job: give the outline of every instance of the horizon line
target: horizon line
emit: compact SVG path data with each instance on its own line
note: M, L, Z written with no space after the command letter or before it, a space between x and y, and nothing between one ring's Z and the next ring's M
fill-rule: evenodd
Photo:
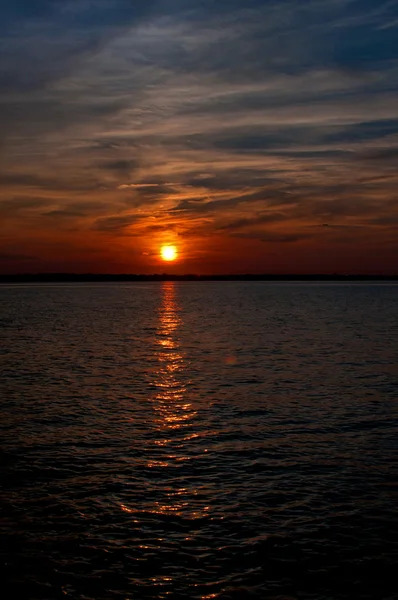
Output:
M373 273L265 273L258 274L254 273L235 274L231 273L207 274L197 274L189 273L183 274L161 273L144 274L140 273L101 273L89 272L85 273L65 272L40 272L36 273L0 273L0 282L24 281L28 282L53 281L71 281L140 281L144 280L149 281L217 281L236 280L251 281L294 280L388 280L398 279L398 273L389 274Z

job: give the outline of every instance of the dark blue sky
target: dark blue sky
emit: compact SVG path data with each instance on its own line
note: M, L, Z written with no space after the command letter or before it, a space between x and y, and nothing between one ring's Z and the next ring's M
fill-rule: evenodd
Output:
M5 226L0 248L0 270L158 270L158 246L164 243L177 244L180 252L179 271L397 271L398 43L398 1L331 0L295 1L177 0L134 2L126 0L20 0L0 7L0 129L2 153L0 211Z

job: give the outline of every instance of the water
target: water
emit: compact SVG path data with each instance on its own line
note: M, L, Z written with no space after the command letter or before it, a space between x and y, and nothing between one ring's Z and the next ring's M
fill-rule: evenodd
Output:
M11 285L0 287L2 488L2 581L12 584L12 596L30 599L147 599L274 598L279 595L302 599L397 599L398 405L398 286L391 284L315 284L244 282L163 283L136 284Z

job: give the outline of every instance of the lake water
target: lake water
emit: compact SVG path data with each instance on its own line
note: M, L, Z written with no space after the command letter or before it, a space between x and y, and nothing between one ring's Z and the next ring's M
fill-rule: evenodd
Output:
M9 581L13 591L8 598L43 599L147 599L274 598L280 595L301 599L398 599L398 286L393 284L326 284L243 282L165 282L161 283L43 285L4 285L0 287L1 384L2 582Z

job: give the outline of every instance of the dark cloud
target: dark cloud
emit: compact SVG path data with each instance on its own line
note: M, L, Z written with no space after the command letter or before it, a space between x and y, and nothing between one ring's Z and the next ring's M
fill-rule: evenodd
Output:
M287 244L291 244L311 239L315 236L312 234L307 232L287 233L275 231L268 231L264 232L254 231L249 231L247 232L238 232L233 236L237 238L256 240L260 241L264 243Z
M0 214L11 217L22 213L27 210L32 210L40 208L44 206L48 206L51 202L48 198L34 197L27 197L16 197L1 201L0 202Z
M363 197L353 197L349 195L348 197L338 198L328 200L320 199L299 204L294 214L298 216L315 216L324 219L331 219L329 218L339 219L343 217L362 216L372 214L381 208L380 203L373 199L367 199Z
M273 232L269 232L261 237L261 242L272 243L293 243L309 239L312 237L310 234L303 234L305 233L297 234L285 234Z
M209 200L208 195L186 198L178 203L174 208L169 211L171 213L180 213L184 215L193 214L200 215L208 215L221 213L226 210L241 207L246 204L251 205L261 201L264 205L273 206L281 206L295 202L284 190L271 187L261 188L253 192L239 195L234 194L230 195L226 193L226 197L215 200Z
M228 223L222 225L217 228L220 231L236 231L244 228L257 227L261 225L281 222L286 220L289 218L287 216L281 213L269 213L265 214L260 214L250 218L244 218L238 219Z
M56 210L48 211L40 214L43 217L52 217L61 218L65 217L68 218L83 217L86 215L82 211L74 209L60 209Z
M0 173L0 185L7 186L19 185L23 186L44 188L49 187L54 187L59 184L58 180L55 178L50 179L39 175L26 173Z
M366 161L381 163L389 166L391 165L398 166L398 146L394 146L396 147L391 147L375 149L364 153L361 158Z
M228 168L224 165L220 165L216 164L210 167L212 171L211 173L190 172L184 178L184 186L195 188L204 188L209 194L227 191L233 191L235 197L239 191L243 195L242 191L249 190L251 194L255 194L272 191L282 190L288 187L288 182L282 178L278 182L274 174L267 168L266 164L258 166L257 168L244 168L238 167Z
M152 200L157 200L159 197L175 193L177 189L171 185L164 184L148 183L141 183L139 184L120 184L119 189L135 194L146 201Z
M135 215L124 215L120 216L116 216L100 218L96 220L94 224L94 228L99 231L110 232L119 232L123 230L142 219L142 217L138 217Z
M133 160L114 160L110 161L104 162L99 165L101 169L104 169L109 171L114 172L121 176L128 177L135 171L139 168L139 161Z
M58 178L54 176L38 175L26 172L21 172L17 173L0 173L0 185L5 187L10 186L30 188L35 188L39 190L48 190L71 191L79 192L80 191L89 191L99 189L102 185L93 174L87 174L86 179L76 175L62 178Z
M169 224L157 224L149 225L145 227L145 231L149 233L153 233L165 231L172 231L176 229L176 225L168 223Z
M65 218L70 219L76 218L93 217L98 216L98 214L106 213L108 209L108 205L104 202L87 202L83 201L66 204L61 208L55 208L40 213L40 217L46 217L56 219L61 219ZM47 200L46 205L50 204L53 206L59 204L55 198L51 200Z
M128 0L111 0L87 2L83 0L28 0L15 0L11 3L3 3L0 13L0 21L3 25L3 45L2 62L0 70L0 85L9 91L26 91L40 88L72 71L77 62L98 52L105 44L149 13L155 3L150 0L132 2Z
M374 225L385 226L389 227L388 226L396 228L398 225L398 214L393 215L389 215L381 216L374 218L369 219L368 223Z

